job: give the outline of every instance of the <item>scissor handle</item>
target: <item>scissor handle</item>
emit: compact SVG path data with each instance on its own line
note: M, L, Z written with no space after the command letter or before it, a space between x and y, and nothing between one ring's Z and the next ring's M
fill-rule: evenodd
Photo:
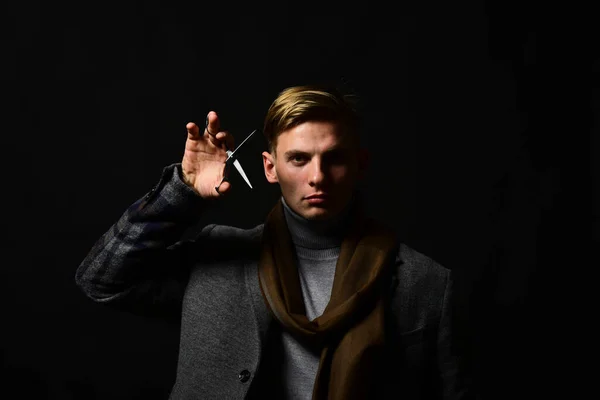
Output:
M215 189L221 196L221 194L219 191L219 189L222 183L227 181L228 183L229 181L228 177L231 163L228 160L225 164L224 168L223 177L221 181L218 186L215 187Z

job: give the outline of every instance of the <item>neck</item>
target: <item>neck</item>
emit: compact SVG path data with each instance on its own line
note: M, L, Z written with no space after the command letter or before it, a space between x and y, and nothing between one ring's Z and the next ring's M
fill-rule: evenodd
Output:
M316 221L307 219L293 211L285 201L283 197L281 197L284 211L284 215L293 241L296 246L314 249L323 249L337 247L341 244L348 223L351 217L350 212L354 204L353 198L341 213L329 219Z

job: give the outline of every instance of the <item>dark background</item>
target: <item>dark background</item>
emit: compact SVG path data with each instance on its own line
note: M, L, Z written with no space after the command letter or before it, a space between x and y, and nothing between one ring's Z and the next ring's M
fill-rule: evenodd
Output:
M365 120L365 144L372 152L371 176L364 186L371 211L397 227L408 244L456 271L458 339L468 348L476 386L484 399L539 398L542 394L576 393L588 376L573 356L590 331L591 319L583 306L591 302L586 283L597 265L588 244L598 244L598 83L596 30L592 10L531 2L436 2L391 4L363 3L262 3L148 1L144 2L4 2L2 24L3 214L2 309L2 386L9 398L87 399L165 399L175 376L179 328L164 322L111 311L89 301L74 285L75 270L94 243L127 207L155 185L164 166L181 161L188 121L202 122L210 109L219 113L226 128L238 138L261 126L267 107L279 91L288 85L324 81L342 84L361 96ZM260 151L266 147L262 136L252 140L240 159L255 188L251 190L234 174L234 192L202 220L249 227L261 222L279 194L263 177Z

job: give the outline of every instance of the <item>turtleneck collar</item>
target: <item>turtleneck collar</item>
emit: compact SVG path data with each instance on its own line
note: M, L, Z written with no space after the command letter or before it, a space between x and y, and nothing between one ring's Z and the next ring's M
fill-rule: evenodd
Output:
M346 228L350 218L350 211L355 203L354 197L340 214L332 218L321 221L315 221L307 219L291 209L282 196L281 199L283 206L284 214L291 236L293 243L297 246L312 249L326 249L339 247L343 239Z

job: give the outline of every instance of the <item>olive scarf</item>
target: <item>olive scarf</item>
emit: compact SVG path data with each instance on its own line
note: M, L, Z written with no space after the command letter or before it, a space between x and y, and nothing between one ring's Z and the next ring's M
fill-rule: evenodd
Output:
M258 271L262 295L269 310L282 327L300 340L316 345L322 351L313 392L312 400L351 400L368 398L375 378L376 365L385 344L384 325L385 318L383 290L397 251L397 240L395 234L388 228L366 217L359 201L350 213L351 222L342 243L336 267L330 300L322 315L310 322L306 316L297 268L294 259L295 249L287 226L281 199L267 216L264 227Z

